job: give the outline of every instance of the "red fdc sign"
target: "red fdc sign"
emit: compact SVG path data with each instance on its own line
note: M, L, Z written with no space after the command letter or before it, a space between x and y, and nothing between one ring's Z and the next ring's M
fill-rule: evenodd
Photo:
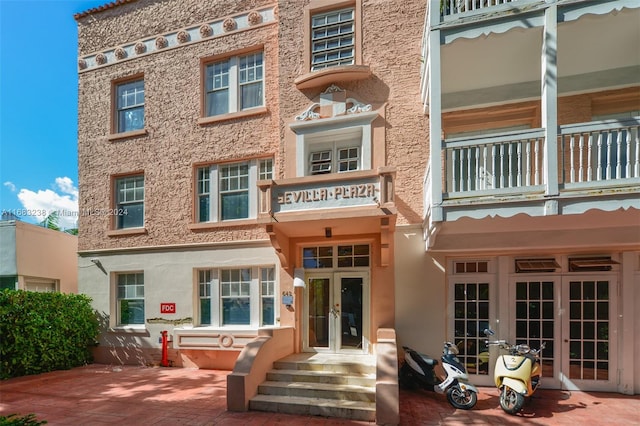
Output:
M160 306L160 312L164 314L175 314L176 312L176 303L161 303Z

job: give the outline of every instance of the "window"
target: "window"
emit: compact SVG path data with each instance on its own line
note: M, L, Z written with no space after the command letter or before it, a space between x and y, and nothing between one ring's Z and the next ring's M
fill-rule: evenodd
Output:
M211 315L212 271L210 270L200 270L198 274L199 305L200 321L200 325L211 325Z
M116 85L116 128L118 133L144 129L144 79L126 82Z
M222 321L222 325L250 325L250 300L251 278L251 269L246 268L242 269L222 270L220 286L221 290Z
M117 229L122 229L139 227L143 227L144 223L144 175L117 178L115 182L116 192L116 223Z
M355 62L355 31L354 8L349 8L336 11L332 11L313 15L311 21L311 70L314 71L330 67L344 65L353 65Z
M302 252L303 260L303 267L308 269L323 268L333 268L336 264L338 268L351 267L368 267L370 264L370 246L367 244L356 244L354 245L348 245L309 247L305 247Z
M306 175L314 175L345 172L365 169L366 168L363 164L362 145L362 131L359 127L327 132L323 134L309 137L306 145L307 159Z
M211 63L205 65L205 116L214 116L246 110L264 105L264 73L263 52L255 52L247 55L229 58Z
M261 285L261 326L274 325L275 323L275 268L271 267L272 268L261 268L261 279L260 277Z
M201 326L249 326L258 327L275 325L277 316L275 267L271 266L259 267L252 267L197 270L197 284L199 298L197 317Z
M271 159L264 159L259 161L259 180L268 180L273 179L273 160Z
M117 274L117 316L119 325L145 324L144 292L144 273L127 273L125 274Z
M221 220L228 220L249 218L249 167L248 163L237 163L239 164L222 165L219 170L219 183Z
M253 218L257 216L257 196L256 183L258 179L273 179L273 159L261 159L244 162L224 164L201 167L197 169L197 180L196 184L197 196L197 221L202 222L213 222Z
M338 173L357 170L360 170L360 149L356 146L351 147L328 149L326 150L311 152L309 162L309 174L312 175L332 173Z

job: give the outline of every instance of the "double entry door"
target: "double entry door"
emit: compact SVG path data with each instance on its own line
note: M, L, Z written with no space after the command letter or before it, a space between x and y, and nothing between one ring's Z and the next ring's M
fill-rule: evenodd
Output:
M311 352L323 352L344 353L355 352L360 353L368 351L369 305L369 291L368 274L361 272L330 272L328 273L311 273L306 275L304 325L304 350Z

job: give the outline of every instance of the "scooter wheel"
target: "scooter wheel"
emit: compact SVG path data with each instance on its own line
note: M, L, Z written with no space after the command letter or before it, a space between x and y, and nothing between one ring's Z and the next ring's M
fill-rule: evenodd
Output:
M447 389L447 398L450 404L455 408L467 410L472 408L476 405L477 401L477 396L476 392L470 391L463 391L459 386L455 386Z
M517 392L508 386L504 386L501 393L499 402L502 409L507 413L512 415L518 413L521 409L524 403L524 395Z

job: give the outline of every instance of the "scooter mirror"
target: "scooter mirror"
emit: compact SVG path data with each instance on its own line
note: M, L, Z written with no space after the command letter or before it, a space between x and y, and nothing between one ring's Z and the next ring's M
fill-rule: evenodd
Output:
M491 336L495 335L495 332L492 330L487 328L487 329L484 330L484 334L487 336Z

